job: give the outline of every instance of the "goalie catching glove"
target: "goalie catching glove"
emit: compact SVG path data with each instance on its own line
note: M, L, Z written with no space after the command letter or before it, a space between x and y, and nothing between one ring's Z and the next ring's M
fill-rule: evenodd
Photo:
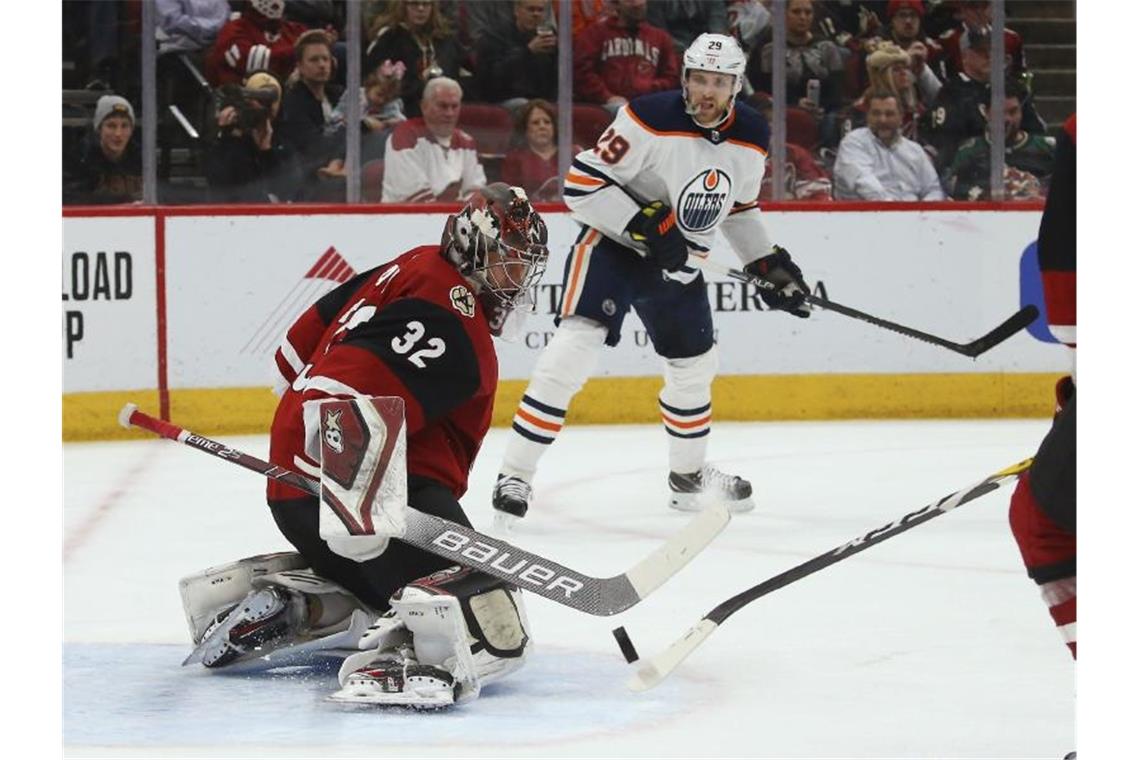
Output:
M648 251L647 258L662 269L671 272L681 269L686 263L688 256L688 243L678 227L674 210L661 201L654 201L634 216L627 225L626 229L633 241L644 244Z
M810 308L805 302L806 296L810 290L803 278L801 270L792 260L787 250L777 245L773 245L772 253L750 263L744 267L744 272L775 285L773 289L761 289L759 294L761 298L770 309L786 311L798 317L805 318L810 317Z

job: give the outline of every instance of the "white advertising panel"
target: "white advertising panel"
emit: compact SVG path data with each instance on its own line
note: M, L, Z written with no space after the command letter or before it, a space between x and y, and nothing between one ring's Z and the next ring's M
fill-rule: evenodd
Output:
M432 214L168 217L166 243L168 304L169 385L172 389L270 385L274 376L272 354L282 334L305 307L334 286L415 246L439 240L445 216ZM813 286L822 281L828 296L846 305L963 343L979 336L1019 309L1019 259L1035 238L1041 212L770 212L766 218L772 238L790 250ZM1065 372L1068 356L1024 332L976 361L833 313L817 312L808 321L756 309L760 301L753 288L713 275L707 284L719 338L721 374L996 372ZM499 343L502 378L525 379L552 330L565 259L578 229L567 214L547 214L553 257L537 294L539 308L517 344ZM615 376L657 375L660 364L635 314L629 314L619 347L605 351L597 374ZM739 260L723 242L711 255L722 263L739 268Z
M64 218L62 269L62 355L65 393L157 388L157 333L155 267L155 220L151 217Z

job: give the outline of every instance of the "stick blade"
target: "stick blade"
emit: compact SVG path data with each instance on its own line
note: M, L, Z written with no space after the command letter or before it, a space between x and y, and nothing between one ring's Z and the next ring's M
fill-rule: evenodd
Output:
M626 685L631 691L638 692L646 691L658 685L674 671L717 627L717 623L710 619L704 618L664 651L644 662L627 681Z
M651 554L629 570L626 574L639 599L643 599L684 567L712 541L730 521L731 515L725 504L717 501L704 509L685 526Z
M1039 311L1035 305L1030 304L1020 310L984 336L964 346L961 353L974 358L998 345L1016 334L1034 322L1039 317Z

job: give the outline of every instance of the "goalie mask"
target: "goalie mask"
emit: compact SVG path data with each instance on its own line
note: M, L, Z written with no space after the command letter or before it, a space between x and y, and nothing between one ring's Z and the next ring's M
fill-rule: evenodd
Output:
M441 241L441 253L466 277L476 285L493 333L499 336L509 315L521 305L532 305L531 292L544 273L548 256L546 225L530 203L523 189L502 183L492 183L475 193L459 212L448 217Z
M747 58L734 37L720 34L704 33L695 39L683 54L681 73L681 86L687 112L692 116L697 113L697 106L690 101L688 86L689 72L696 70L729 75L733 77L731 93L724 113L715 124L701 126L710 127L717 127L727 119L732 110L735 98L742 88Z

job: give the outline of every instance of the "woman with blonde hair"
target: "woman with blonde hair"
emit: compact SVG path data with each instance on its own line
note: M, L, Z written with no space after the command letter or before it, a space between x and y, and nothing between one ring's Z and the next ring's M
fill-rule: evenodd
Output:
M420 102L426 81L438 75L458 79L462 53L454 33L446 19L441 15L437 0L390 0L384 13L377 16L369 27L370 42L366 51L365 71L374 71L385 61L402 62L406 69L401 88L404 113L411 117L420 116Z

